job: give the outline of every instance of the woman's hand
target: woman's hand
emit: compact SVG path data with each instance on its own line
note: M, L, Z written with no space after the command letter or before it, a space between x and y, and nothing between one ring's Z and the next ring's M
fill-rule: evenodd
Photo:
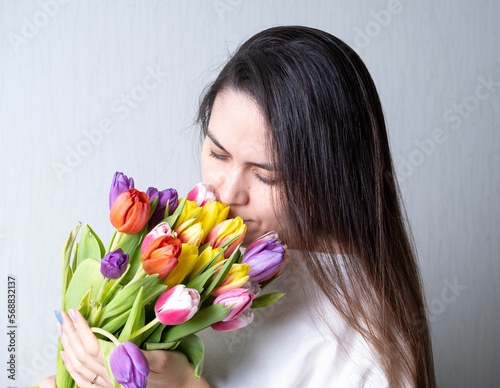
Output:
M112 388L113 384L105 368L104 361L98 340L79 311L75 309L69 309L70 315L63 311L60 311L63 321L63 325L55 324L61 327L59 332L64 350L61 355L68 371L80 388ZM151 372L148 378L148 388L164 387L181 388L187 387L198 388L210 387L203 378L195 379L194 374L194 368L189 363L185 355L176 351L164 351L160 350L142 351L148 361ZM39 388L55 388L55 375L43 379ZM90 383L95 379L94 384Z
M74 309L69 309L70 317L65 311L60 311L64 323L58 327L59 333L64 350L61 355L67 369L70 374L80 388L92 387L93 388L113 388L113 384L106 370L100 346L96 337L89 327L87 322L78 310Z
M198 380L194 376L194 367L190 365L186 357L183 353L176 351L168 351L158 350L146 351L142 350L147 359L151 370L150 376L148 378L148 383L147 388L159 388L170 387L209 388L208 384L201 376Z

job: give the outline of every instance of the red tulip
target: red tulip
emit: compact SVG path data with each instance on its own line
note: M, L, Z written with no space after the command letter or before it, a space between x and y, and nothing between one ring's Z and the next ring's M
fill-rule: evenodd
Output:
M134 234L140 231L146 223L149 217L150 207L149 199L145 193L134 189L130 189L121 193L116 199L111 207L110 216L110 221L119 233Z
M159 274L159 278L161 279L166 277L178 263L178 258L182 249L182 244L179 239L168 236L163 236L158 238L149 244L141 258L142 265L145 272L150 275L155 274Z

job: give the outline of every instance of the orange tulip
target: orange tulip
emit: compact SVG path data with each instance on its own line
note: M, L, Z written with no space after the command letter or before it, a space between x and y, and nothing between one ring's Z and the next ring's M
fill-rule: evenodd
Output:
M119 232L129 234L134 234L140 231L146 223L149 217L150 207L149 199L146 193L134 189L130 189L121 193L116 199L111 207L110 216L110 220L112 224L117 230Z
M158 274L160 279L165 278L174 268L178 263L178 258L181 252L182 244L179 239L169 236L163 236L158 238L149 244L141 258L144 271L149 275Z

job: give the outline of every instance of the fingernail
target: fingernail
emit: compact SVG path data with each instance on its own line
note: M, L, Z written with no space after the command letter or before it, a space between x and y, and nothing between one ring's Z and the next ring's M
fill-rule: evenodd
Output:
M63 323L63 319L59 311L60 310L54 310L55 315L61 325Z
M77 317L76 312L74 309L70 309L69 312L69 314L72 319L72 320L76 322L77 321Z
M56 322L56 326L59 336L62 336L63 332L61 324L58 322Z
M63 361L64 362L66 363L66 358L65 353L64 351L60 351L60 354Z

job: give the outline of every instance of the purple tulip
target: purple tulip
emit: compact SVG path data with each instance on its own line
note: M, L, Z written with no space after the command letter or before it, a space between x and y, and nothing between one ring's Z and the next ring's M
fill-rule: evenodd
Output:
M134 183L133 178L129 178L121 172L115 172L112 182L111 187L109 194L109 205L110 209L118 196L123 192L128 190L134 188Z
M288 258L285 254L286 250L285 247L274 239L270 240L264 241L259 244L251 244L247 249L241 262L250 265L251 269L248 273L249 280L261 283L267 281L280 274Z
M149 225L154 226L160 223L165 217L165 210L168 201L169 211L168 215L172 215L178 206L178 192L174 189L166 189L159 192L155 187L149 187L146 192L151 202L154 198L159 197L157 205L149 223Z
M129 259L129 255L124 253L122 249L119 248L115 250L107 253L101 260L101 264L100 271L103 276L109 279L117 279L121 277L126 270Z
M147 360L142 351L132 342L124 342L123 344L117 345L110 355L110 366L115 379L126 388L145 388L147 385L147 378L150 374L150 368Z

